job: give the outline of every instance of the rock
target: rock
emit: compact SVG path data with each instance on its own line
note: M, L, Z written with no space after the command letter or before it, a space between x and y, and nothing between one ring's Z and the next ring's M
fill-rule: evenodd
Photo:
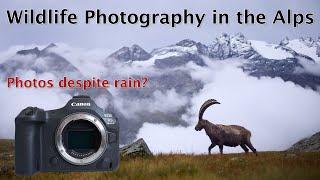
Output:
M302 87L308 87L316 91L320 83L320 76L319 76L303 71L303 66L299 63L299 59L293 58L288 59L284 60L275 60L267 59L262 57L258 57L248 60L244 64L240 66L243 70L245 72L252 76L260 78L261 77L273 77L271 78L279 77L285 81L290 81ZM301 72L297 73L300 68Z
M124 47L111 54L107 59L108 59L112 58L117 60L121 62L138 61L143 61L148 59L152 56L151 55L138 45L135 44L130 47Z
M153 155L149 148L148 147L145 141L141 138L131 144L125 146L121 148L120 149L120 153L122 157L133 157L140 156L142 157L147 156L151 156Z
M304 37L306 38L301 37L300 40L301 42L305 44L305 45L309 47L313 47L315 44L316 43L314 39L310 37Z
M214 58L218 58L222 60L225 59L229 58L233 55L232 54L230 43L230 37L228 34L224 33L220 36L221 37L216 38L214 42L209 47L209 57Z
M320 132L317 133L308 138L303 139L299 141L289 148L287 151L294 152L319 152L320 150Z
M176 46L185 47L196 47L197 51L197 54L203 55L207 56L208 54L208 47L205 45L199 42L196 42L192 40L188 39L185 39L181 41L177 43L176 42Z
M158 69L163 69L167 68L172 69L178 67L180 67L190 62L191 61L200 66L205 66L205 63L201 57L201 56L195 54L187 53L186 54L179 56L171 56L166 58L160 59L156 59L155 62L155 67L160 68Z
M290 40L288 39L290 38L286 37L282 40L281 41L279 45L282 46L287 46L288 45Z
M246 59L251 58L249 57L257 56L258 54L252 47L250 41L248 41L244 35L240 33L238 33L233 36L231 36L225 33L223 33L220 37L216 38L209 47L208 49L209 53L209 57L221 59L221 60L234 57L242 57Z
M242 57L246 59L253 57L253 56L259 54L252 48L251 44L246 38L243 34L239 33L237 33L237 34L231 37L230 40L230 45L232 53L233 56L238 57Z

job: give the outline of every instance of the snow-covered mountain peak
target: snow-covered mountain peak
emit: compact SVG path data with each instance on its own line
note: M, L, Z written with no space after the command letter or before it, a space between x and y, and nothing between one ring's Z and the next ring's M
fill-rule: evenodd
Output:
M230 42L231 50L234 55L242 57L248 58L252 57L256 53L252 47L251 42L247 40L247 38L242 34L241 33L237 33L236 35L231 37Z
M294 58L303 58L320 63L320 39L316 40L309 37L291 40L286 36L279 44L275 44L263 41L252 40L248 40L241 32L234 35L231 35L224 33L216 38L208 45L203 44L190 39L185 39L174 44L153 50L149 59L149 65L154 65L157 59L159 65L161 60L168 61L168 57L172 61L173 58L178 59L180 64L183 60L187 63L191 59L196 60L197 63L201 64L199 60L204 56L214 59L224 60L230 58L257 59L263 58L268 60L288 60ZM171 61L170 65L172 65Z
M196 51L192 51L189 53L198 53L200 55L208 55L208 47L205 45L199 42L194 41L189 39L185 39L181 41L176 44L177 46L186 47L190 47L194 49L196 48Z
M315 61L316 63L320 63L320 47L319 43L310 37L306 37L308 38L303 38L290 40L285 44L280 43L280 47L290 53L294 56L300 56L308 58L306 59L311 59Z
M136 52L141 52L145 51L143 48L136 44L133 44L129 49L131 50L129 51Z
M306 46L311 47L316 46L316 42L313 38L309 37L304 38L302 37L298 40L300 41L306 45Z
M231 36L226 33L223 33L223 34L215 39L209 46L209 57L213 58L224 59L230 58L233 57L237 57L252 58L256 53L252 47L250 41L248 41L244 35L240 33L234 34L236 35Z
M315 40L309 37L291 40L287 37L280 41L279 45L274 44L265 42L263 41L259 41L251 40L252 47L263 57L269 59L280 60L284 60L290 58L295 58L302 57L312 61L313 60L318 63L320 63L320 47Z
M173 56L182 55L188 53L195 54L198 52L197 43L193 42L195 41L184 40L182 41L181 41L176 44L160 48L153 50L151 54L154 56L158 56L162 55Z
M279 45L281 46L285 46L289 44L289 40L291 40L287 37L286 37L280 41Z
M54 52L48 50L57 46L51 42L51 44L40 50L38 47L17 51L15 55L11 57L7 60L0 64L0 72L8 76L29 74L27 73L38 75L51 73L57 77L68 73L80 78L82 76L78 69L74 66L66 59L62 56Z
M190 39L185 39L181 41L180 41L177 43L175 44L178 46L187 47L191 47L197 44L196 42Z
M226 44L226 45L230 44L230 37L227 33L223 33L222 35L216 38L216 42L218 42L220 44Z
M189 61L193 61L195 63L199 65L204 65L204 63L201 57L199 57L203 55L206 56L208 55L208 47L205 45L199 42L194 41L189 39L185 39L175 44L156 49L154 49L151 53L152 57L149 60L141 62L136 62L132 63L135 65L144 66L151 66L155 65L156 67L163 68L175 67L188 63Z
M268 43L263 41L259 41L251 40L250 43L251 41L252 48L264 58L268 59L277 60L282 60L295 57L291 54L291 53L284 49L279 46L280 45Z
M238 33L236 34L230 38L231 44L233 42L237 42L245 44L250 44L250 43L245 36L241 33Z
M135 44L130 47L123 47L112 54L108 57L111 58L116 59L122 62L135 61L143 61L148 59L152 56L137 44Z

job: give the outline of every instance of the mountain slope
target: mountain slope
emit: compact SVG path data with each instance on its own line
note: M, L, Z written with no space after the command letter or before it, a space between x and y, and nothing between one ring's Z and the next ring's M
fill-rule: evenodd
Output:
M46 79L61 80L65 75L69 79L85 79L82 73L66 59L63 56L51 50L57 46L55 44L51 44L41 50L35 46L35 48L17 51L15 55L10 58L0 65L1 80L5 81L7 77L12 76L18 76L22 79L31 79L35 78L42 79ZM116 116L120 118L121 124L130 124L130 122L127 118L123 117L122 113L113 107L114 99L111 94L107 89L99 88L85 90L73 88L67 89L61 88L59 93L64 93L71 96L79 94L85 95L89 95L93 99L98 101L103 109L109 110L113 110L115 112ZM121 134L122 134L120 141L123 143L127 141L128 139L122 130ZM131 135L132 138L135 135Z
M315 151L319 152L320 150L320 132L318 132L311 136L312 137L305 138L299 141L290 147L287 151L302 152L315 152Z
M208 58L213 61L217 60L236 59L244 63L240 67L244 71L250 75L257 77L267 76L272 78L279 77L286 81L291 81L298 85L316 90L320 84L320 72L317 72L320 65L319 61L320 43L310 38L302 38L298 40L289 40L287 37L278 44L272 44L261 41L247 40L243 34L239 33L231 37L229 34L223 34L219 37L215 38L211 44L207 45L187 39L181 41L175 44L153 50L151 53L152 57L147 60L138 62L131 63L135 66L148 67L154 67L160 69L171 69L185 66L187 63L192 62L200 66L207 66L204 62L204 58Z
M80 71L68 61L63 57L58 54L51 51L49 51L57 45L51 44L45 48L41 50L36 47L32 49L22 50L18 51L14 56L4 62L4 63L0 64L0 73L2 73L4 77L13 76L23 76L27 74L25 73L30 73L35 75L52 73L56 77L61 77L68 74L69 76L76 77L83 77Z
M123 47L118 50L110 55L107 59L108 62L108 59L113 59L117 60L121 62L139 61L143 61L148 59L152 56L150 54L143 49L138 45L135 44L130 47Z
M315 60L305 54L299 53L287 47L289 42L294 43L294 40L285 39L278 44L272 44L260 41L255 41L249 40L241 33L232 36L227 34L223 34L215 39L208 45L188 39L183 40L171 45L155 49L150 54L150 58L142 61L123 61L126 63L121 63L121 61L114 62L134 70L131 75L139 77L140 73L147 69L151 69L153 73L147 74L150 80L149 87L145 89L120 91L118 94L120 98L128 100L125 104L124 109L135 109L134 117L130 117L136 123L136 127L140 127L144 122L157 123L162 123L173 126L180 125L189 126L181 117L191 105L190 98L185 101L183 106L173 108L171 112L167 112L161 109L157 111L149 110L148 106L157 106L158 102L154 99L154 95L160 92L167 95L171 90L177 94L177 98L188 97L192 97L204 88L204 82L191 78L192 68L187 64L192 63L201 67L207 66L205 59L211 61L221 61L230 59L241 62L239 66L243 71L252 76L260 78L265 76L273 78L280 78L286 81L290 81L300 86L310 88L316 91L320 84L320 75L311 72L305 67L306 63L310 66L319 66ZM146 108L137 108L136 101L142 104L146 104ZM148 104L149 100L153 104ZM129 131L130 128L125 128Z

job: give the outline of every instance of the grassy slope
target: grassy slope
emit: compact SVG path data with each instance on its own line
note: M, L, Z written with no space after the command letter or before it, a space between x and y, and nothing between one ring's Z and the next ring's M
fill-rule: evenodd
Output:
M119 168L116 172L106 173L39 173L27 179L78 179L76 180L85 179L168 179L240 179L320 179L320 153L311 153L289 154L282 152L263 152L257 157L252 154L229 154L221 156L219 155L186 155L180 154L158 155L154 157L144 158L138 158L122 160ZM0 164L0 168L13 166L13 157L9 155L12 153L12 142L0 140L0 153L1 157ZM10 168L6 171L2 171L0 178L8 178L19 179L14 176L13 170Z

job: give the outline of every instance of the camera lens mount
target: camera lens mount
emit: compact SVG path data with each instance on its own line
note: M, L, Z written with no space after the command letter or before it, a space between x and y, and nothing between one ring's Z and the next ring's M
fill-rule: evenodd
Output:
M56 147L60 155L68 162L75 165L87 165L92 163L99 159L103 154L105 151L107 147L107 141L108 137L106 129L104 125L100 119L93 115L88 113L83 112L79 112L67 116L63 119L57 129L55 137ZM67 126L76 121L86 121L92 124L97 129L100 134L101 138L99 139L101 140L100 145L95 152L92 153L87 156L84 156L80 158L73 156L68 152L68 150L63 141L64 141L64 131Z

